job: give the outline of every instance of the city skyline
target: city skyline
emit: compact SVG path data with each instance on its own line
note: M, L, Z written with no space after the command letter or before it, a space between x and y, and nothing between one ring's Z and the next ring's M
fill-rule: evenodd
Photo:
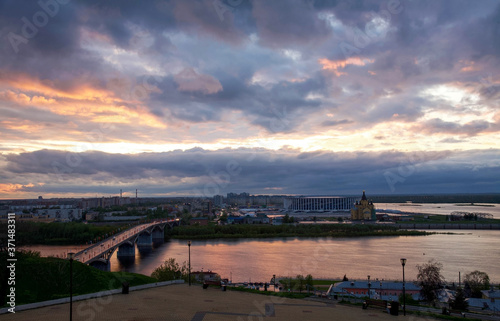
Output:
M359 195L363 189L370 194L498 193L500 184L500 111L500 4L496 1L315 1L292 2L249 0L156 1L141 5L116 1L94 2L46 0L24 3L3 1L0 12L0 199L68 197L93 197L97 195L116 195L122 188L124 196L133 197L138 188L142 197L199 196L247 192L253 194L330 195Z

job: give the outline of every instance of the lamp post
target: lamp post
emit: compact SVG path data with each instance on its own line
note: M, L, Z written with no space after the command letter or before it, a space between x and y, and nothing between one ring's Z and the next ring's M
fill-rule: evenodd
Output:
M404 269L407 259L405 258L401 258L400 261L402 265L403 271L403 314L405 317L406 313L406 304L405 287L405 278Z
M190 239L187 243L188 245L188 249L189 261L188 265L189 273L189 286L191 286L191 269L190 252L191 243Z
M368 282L368 296L370 300L370 290L371 286L370 279L370 275L367 276Z
M70 321L72 321L72 264L74 259L75 253L71 252L70 251L67 255L68 260L69 258L70 266Z

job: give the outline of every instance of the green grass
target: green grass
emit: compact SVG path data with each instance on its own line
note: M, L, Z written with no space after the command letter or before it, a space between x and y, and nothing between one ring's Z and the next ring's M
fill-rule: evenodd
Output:
M16 282L15 286L16 292L16 305L43 301L61 298L69 296L69 284L70 268L68 260L53 258L46 258L31 256L20 253L16 253ZM73 295L78 295L121 288L123 282L128 282L130 286L133 286L157 282L156 279L139 274L122 272L105 272L73 260ZM2 301L0 305L4 305L6 301ZM6 255L1 252L0 256Z
M313 285L324 285L331 286L329 285L334 284L342 281L337 280L313 280Z

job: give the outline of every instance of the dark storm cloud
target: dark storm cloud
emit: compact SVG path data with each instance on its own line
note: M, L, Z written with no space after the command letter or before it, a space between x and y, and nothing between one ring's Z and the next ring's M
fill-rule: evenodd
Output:
M106 191L98 186L105 181L117 188L121 184L129 186L151 180L150 193L178 191L191 194L194 189L202 189L208 186L208 191L216 189L221 193L237 190L244 190L257 193L267 188L275 188L284 193L321 194L330 193L349 193L368 188L375 192L388 192L391 183L399 189L422 193L444 184L441 177L453 177L452 181L457 189L470 183L488 187L498 181L499 166L494 161L499 150L475 151L473 156L468 153L456 152L420 152L416 153L388 152L321 152L301 153L295 150L284 150L246 149L209 151L198 148L185 151L176 151L164 153L146 153L134 155L112 154L93 152L71 154L67 152L44 150L16 155L7 155L5 159L7 163L2 175L5 180L20 174L27 179L32 175L38 179L44 177L44 184L64 193L65 186L72 186L85 181L92 185L86 190ZM64 165L69 169L63 173L56 173L54 164ZM398 181L388 181L388 177L399 177ZM192 178L189 183L184 182L178 186L184 178ZM38 186L36 190L44 191L44 186Z
M263 44L272 47L289 47L302 46L318 42L326 41L326 37L330 35L331 31L327 26L325 22L317 19L317 13L311 5L307 2L297 0L291 1L273 1L257 0L253 2L253 16L256 22L256 26Z
M346 124L350 124L354 122L351 120L344 119L342 120L326 120L321 123L321 126L326 127L337 126Z

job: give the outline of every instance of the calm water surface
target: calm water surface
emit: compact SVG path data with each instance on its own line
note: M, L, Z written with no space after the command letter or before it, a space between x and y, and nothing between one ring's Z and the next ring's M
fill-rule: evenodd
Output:
M192 241L191 258L192 270L213 270L225 278L232 278L232 282L243 281L267 281L275 274L281 276L294 276L298 274L311 274L316 278L340 278L345 274L352 279L362 279L369 275L374 279L402 279L402 270L399 259L403 257L408 259L405 274L408 279L416 279L417 271L416 265L424 263L431 259L435 259L443 264L443 274L448 281L458 282L459 272L463 275L476 269L488 273L492 282L500 282L500 231L461 231L454 235L442 234L428 236L341 238L337 239L327 238L288 238ZM114 254L111 260L111 271L126 271L150 275L153 270L168 258L175 258L177 262L188 261L188 247L185 241L172 240L155 249L147 255L136 254L135 262L127 266L122 265Z
M495 218L500 219L500 204L478 204L473 206L469 205L446 204L435 204L431 203L419 204L412 204L390 203L377 203L375 205L377 209L382 209L399 210L403 212L415 213L434 214L448 215L454 211L471 212L477 212L491 214Z

